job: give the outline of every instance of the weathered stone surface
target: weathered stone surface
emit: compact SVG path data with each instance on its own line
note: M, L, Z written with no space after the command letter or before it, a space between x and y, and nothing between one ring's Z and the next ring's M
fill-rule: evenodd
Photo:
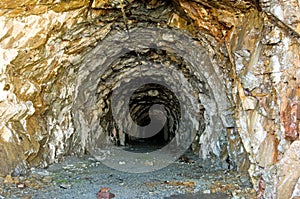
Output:
M299 79L295 78L294 78L287 82L285 86L286 91L281 103L281 107L280 111L281 115L281 120L282 120L285 132L285 139L292 141L299 139L299 135L300 107L299 98L300 100L300 84Z
M242 140L241 138L235 135L237 133L233 132L236 130L233 128L229 128L228 127L227 134L229 138L228 152L229 152L231 158L234 157L237 159L240 159L240 161L234 161L235 163L235 165L231 165L235 167L235 169L242 171L246 171L249 169L250 163L249 158L245 152L245 149L243 145ZM235 150L235 149L239 149L240 150Z
M269 1L265 0L263 0L259 3L261 3L263 9L269 13L273 15L280 20L286 25L291 28L296 32L299 34L300 32L300 21L299 23L300 15L300 4L298 0L284 1L280 1L278 2L273 0Z
M179 0L180 5L185 11L189 16L189 17L193 19L197 27L201 29L203 31L207 32L213 36L219 41L221 41L227 30L231 29L233 27L235 20L234 12L231 12L227 10L218 9L218 7L214 7L213 5L210 5L210 2L203 2L183 1Z
M289 198L293 195L292 194L300 176L300 153L299 155L300 147L300 141L296 141L292 143L290 147L286 152L283 157L278 164L277 175L278 175L278 179L277 198L282 199Z
M269 134L264 140L260 146L257 159L258 165L264 168L266 168L276 163L278 158L278 151L277 146L278 148L278 142L277 138L273 135Z
M254 110L256 107L258 101L255 97L251 96L247 96L243 101L243 106L244 110Z
M125 4L126 2L122 0L121 1L119 0L93 0L92 7L93 8L95 8L100 9L98 8L105 9L110 9L118 7L121 7L120 2L122 2L122 4ZM133 0L129 1L129 3L133 2L131 1Z
M1 173L7 173L19 164L27 159L30 164L37 165L42 164L46 166L45 162L49 162L54 161L54 156L48 157L49 148L48 147L49 142L47 141L50 137L46 123L42 115L49 107L53 100L48 97L49 88L45 89L50 82L46 83L50 78L54 82L53 76L57 73L58 64L62 54L59 44L55 46L50 44L47 50L47 41L56 30L80 21L80 16L83 11L79 9L68 13L58 14L52 11L36 16L35 15L25 16L22 20L5 18L9 15L1 16L0 23L3 30L1 36L1 80L1 131L3 150L0 155L6 160L1 167ZM53 154L57 154L55 146L52 148ZM59 94L63 98L67 97L63 92ZM19 156L10 155L15 153ZM64 108L64 112L69 109ZM53 52L60 52L56 54Z
M292 195L291 198L296 199L300 197L300 179L299 177L297 184L296 184Z
M41 15L46 13L51 10L57 12L65 12L74 10L86 7L86 9L89 5L89 1L87 0L83 0L61 1L53 1L55 0L48 1L26 0L22 1L24 0L13 1L3 0L5 1L1 1L0 8L0 16L4 15L5 16L9 18L20 17L28 16L33 15Z

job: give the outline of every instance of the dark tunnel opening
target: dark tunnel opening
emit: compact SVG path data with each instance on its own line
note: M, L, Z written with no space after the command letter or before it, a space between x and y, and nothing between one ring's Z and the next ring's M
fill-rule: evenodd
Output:
M163 128L156 134L146 138L140 138L128 135L127 144L134 146L145 146L154 147L154 149L160 148L168 144L175 136L177 128L178 122L181 116L180 108L180 104L176 96L167 88L161 85L157 84L146 84L137 89L130 98L129 106L130 114L134 122L141 126L148 126L152 121ZM153 115L155 116L151 119L149 115L150 108L155 104L159 104L163 106L166 111L167 115L167 120L163 123L164 122L161 114L157 113Z
M180 127L180 120L182 119L181 110L181 105L180 100L172 90L160 83L161 74L157 74L153 72L143 74L142 70L145 70L147 64L157 67L166 68L174 70L178 70L183 74L183 78L188 79L193 87L192 93L183 94L186 101L191 104L191 97L186 97L189 95L197 96L201 93L208 92L205 83L199 80L191 70L187 63L180 57L167 51L160 49L144 49L139 51L131 51L126 53L121 57L113 62L110 67L101 77L101 81L98 86L98 91L97 95L98 103L102 104L101 108L102 116L100 119L101 125L107 132L107 136L110 137L110 142L117 146L123 146L136 149L137 151L141 150L152 151L159 149L169 144L175 137ZM132 119L137 125L144 127L148 125L152 122L162 127L156 134L149 137L134 136L124 130L120 129L113 115L111 98L114 91L113 87L118 87L118 81L126 85L126 76L138 78L138 88L131 94L129 102L129 112ZM154 114L151 121L149 114L150 108L154 105L161 105L166 110L166 120L163 124L161 114ZM197 132L198 136L205 130L204 113L204 108L202 107L198 116L198 122L200 127ZM158 83L150 83L148 84L143 81L151 76L150 79L159 80ZM167 77L174 79L173 74L169 74L164 81L168 81ZM175 84L181 83L179 78ZM120 96L119 101L125 100ZM119 114L123 114L121 110ZM198 98L198 103L201 103ZM185 134L185 132L180 133Z

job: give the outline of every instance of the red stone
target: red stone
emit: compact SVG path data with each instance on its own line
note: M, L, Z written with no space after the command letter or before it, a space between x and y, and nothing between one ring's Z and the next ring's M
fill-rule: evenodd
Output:
M115 194L111 193L109 188L101 188L97 195L98 199L107 199L114 198L115 196Z
M299 137L299 123L300 107L298 101L296 100L293 102L292 103L289 99L281 115L282 120L284 125L285 133L285 139L292 141L297 140Z

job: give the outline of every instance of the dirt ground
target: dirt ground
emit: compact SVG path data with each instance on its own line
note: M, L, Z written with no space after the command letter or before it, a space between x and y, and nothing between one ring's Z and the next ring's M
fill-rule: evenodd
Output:
M93 157L88 155L80 158L76 157L66 157L62 163L52 165L45 169L32 168L27 174L13 177L9 175L4 178L0 178L0 199L4 198L21 199L50 199L78 199L97 199L97 194L100 189L107 187L114 194L116 199L128 199L139 198L143 199L170 198L195 198L212 199L217 198L221 199L230 198L255 198L255 192L252 188L247 173L239 173L232 171L224 170L204 169L193 155L186 153L185 158L176 161L164 168L152 172L140 173L130 173L116 170L107 166ZM146 166L152 165L148 163Z

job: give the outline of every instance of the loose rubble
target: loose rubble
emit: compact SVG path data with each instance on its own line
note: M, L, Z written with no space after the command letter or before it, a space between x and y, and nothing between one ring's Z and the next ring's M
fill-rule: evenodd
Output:
M85 198L90 199L99 197L99 192L111 193L110 197L114 194L116 199L145 198L174 198L183 194L189 196L205 194L212 197L215 195L221 194L224 198L255 198L256 193L249 182L249 176L245 173L239 173L231 171L221 170L204 170L198 162L189 163L178 161L163 169L151 173L137 174L131 174L117 171L107 167L90 156L85 156L81 158L66 157L65 161L60 164L53 164L47 169L33 169L27 175L15 177L14 180L8 180L4 182L4 178L0 178L0 195L4 198L26 198L30 199L51 198L64 199L75 197ZM188 154L189 158L196 159L194 155ZM23 184L25 187L18 187L18 185ZM6 177L8 179L12 177Z

